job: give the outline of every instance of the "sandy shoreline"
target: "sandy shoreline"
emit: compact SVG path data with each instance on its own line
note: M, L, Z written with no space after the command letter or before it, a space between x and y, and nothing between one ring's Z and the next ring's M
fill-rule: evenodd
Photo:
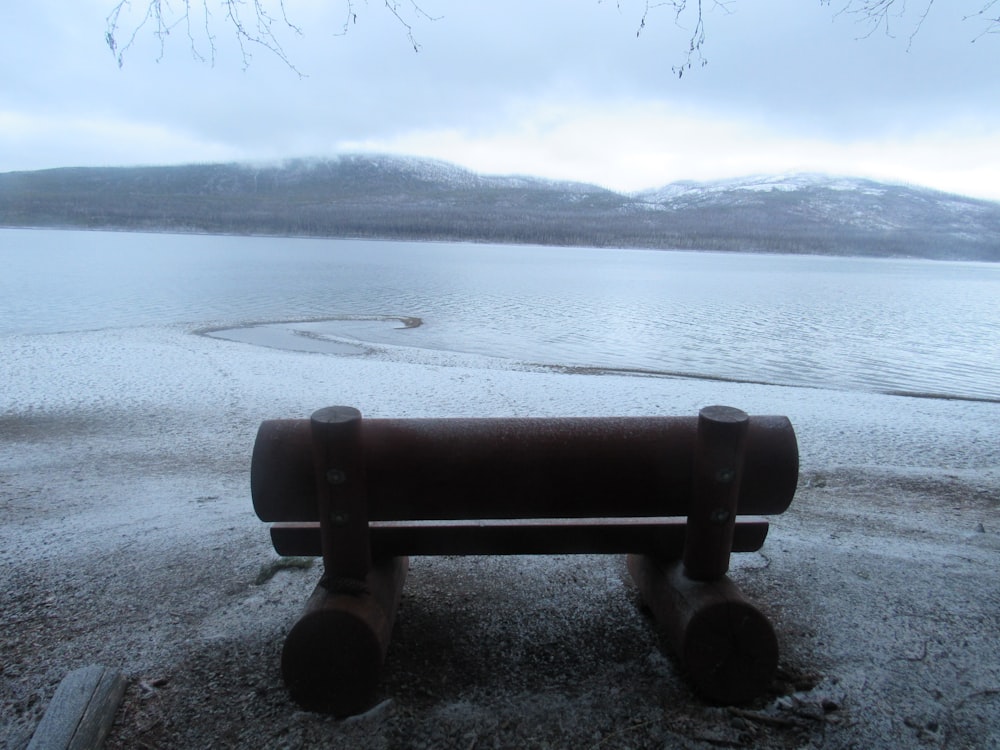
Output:
M271 350L197 336L174 326L3 338L5 396L0 408L0 617L4 647L0 677L0 735L10 748L24 746L60 679L75 667L98 663L122 669L130 680L108 747L622 747L1000 747L1000 451L1000 405L661 378L540 372L499 360L415 351L346 358ZM738 557L733 577L774 619L782 649L781 676L771 696L743 709L707 706L693 697L641 610L621 559L610 557L414 559L389 655L383 705L371 715L344 722L303 713L289 702L277 671L281 642L319 577L318 568L281 570L256 583L275 555L250 506L248 468L254 433L261 419L303 416L333 402L357 406L368 416L522 416L692 414L708 403L727 403L756 414L786 414L796 428L802 455L801 485L790 511L776 520L762 553Z

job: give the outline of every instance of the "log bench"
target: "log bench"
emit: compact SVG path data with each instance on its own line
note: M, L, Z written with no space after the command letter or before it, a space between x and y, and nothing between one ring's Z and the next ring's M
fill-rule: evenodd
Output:
M288 634L282 652L282 674L293 698L305 708L347 717L373 705L411 555L625 554L642 599L664 632L695 690L712 703L743 703L759 695L771 685L778 663L777 639L768 618L726 577L731 553L760 550L769 528L765 516L785 512L794 495L798 476L798 448L792 425L782 416L750 416L733 407L708 406L695 417L364 419L354 407L321 408L308 419L269 420L261 423L253 450L250 485L258 518L269 523L274 549L282 556L323 556L324 572L301 617Z

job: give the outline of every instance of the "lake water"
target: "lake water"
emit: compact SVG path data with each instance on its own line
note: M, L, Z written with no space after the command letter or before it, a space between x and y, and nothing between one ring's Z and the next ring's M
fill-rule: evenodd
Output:
M529 363L576 368L635 370L668 375L849 390L1000 401L1000 264L710 253L455 244L196 236L36 230L0 230L0 335L52 333L164 324L233 329L215 335L286 348L350 355L362 342L490 355Z

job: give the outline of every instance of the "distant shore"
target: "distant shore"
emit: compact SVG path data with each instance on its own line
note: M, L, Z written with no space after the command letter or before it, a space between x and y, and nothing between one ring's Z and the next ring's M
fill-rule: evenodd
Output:
M358 155L328 160L249 168L239 164L207 164L161 167L73 168L0 174L0 225L137 231L200 232L246 236L342 238L615 248L696 250L952 260L1000 261L1000 203L863 179L800 175L706 183L682 183L630 195L595 186L528 178L479 176L454 167L415 159Z

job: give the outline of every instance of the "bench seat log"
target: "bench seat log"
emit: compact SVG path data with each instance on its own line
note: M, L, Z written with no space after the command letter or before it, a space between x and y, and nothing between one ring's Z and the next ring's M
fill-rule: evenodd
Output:
M369 531L372 555L375 559L394 556L578 554L614 554L637 553L658 555L665 558L679 558L684 547L686 522L681 518L635 518L631 519L528 519L481 521L369 522ZM281 556L318 556L322 554L319 522L272 524L270 531L274 549ZM745 517L737 519L732 548L732 552L753 552L762 548L770 524L762 517Z
M693 483L697 417L632 417L624 418L426 419L363 419L361 426L368 520L399 520L551 518L607 517L609 510L622 517L686 516ZM251 486L255 511L263 522L296 522L317 520L317 492L313 471L310 420L271 420L261 423L253 451ZM798 473L798 450L792 424L784 416L752 416L749 420L737 512L742 515L769 515L784 512L794 496Z

